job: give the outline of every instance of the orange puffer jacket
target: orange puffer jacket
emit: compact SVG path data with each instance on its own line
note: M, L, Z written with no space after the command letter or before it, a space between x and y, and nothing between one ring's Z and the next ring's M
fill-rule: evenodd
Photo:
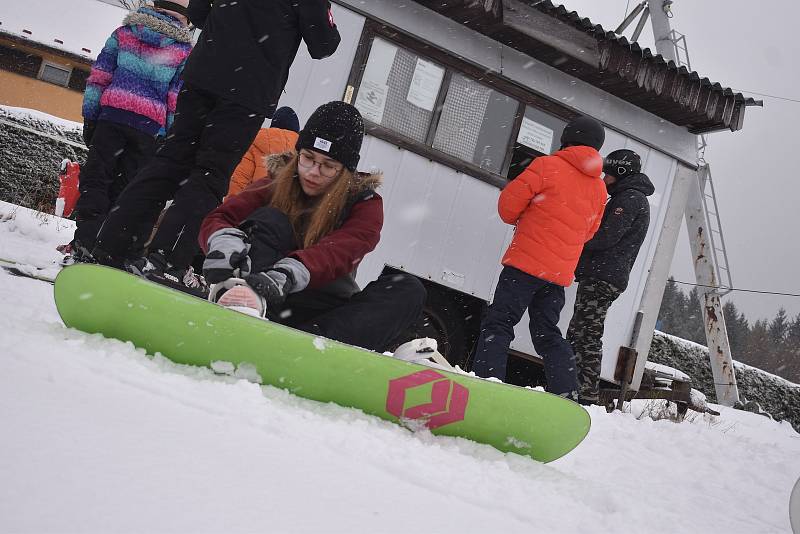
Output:
M573 281L575 269L584 245L596 232L601 222L607 195L605 185L600 177L604 160L595 149L587 146L572 146L545 157L539 157L501 192L498 205L499 214L503 221L516 226L515 235L502 260L502 264L514 267L538 278L563 286L569 286Z
M266 177L268 173L265 163L265 157L271 154L281 153L290 150L294 150L298 137L298 132L276 128L266 128L260 130L252 144L232 174L229 188L228 196L236 194L244 189L254 181Z

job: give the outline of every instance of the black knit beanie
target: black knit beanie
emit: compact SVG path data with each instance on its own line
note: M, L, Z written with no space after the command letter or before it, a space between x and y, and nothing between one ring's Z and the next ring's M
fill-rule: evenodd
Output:
M590 117L580 116L568 123L563 132L561 138L561 143L562 147L573 145L580 145L589 146L598 150L602 147L605 137L605 132L603 126L596 120Z
M360 151L364 135L364 123L360 112L353 106L342 101L333 101L319 107L310 117L300 132L296 145L296 149L310 149L321 153L341 163L349 170L355 171L360 158Z
M296 114L292 108L287 106L285 106L277 109L273 114L270 125L271 128L278 128L295 132L299 132L299 120Z

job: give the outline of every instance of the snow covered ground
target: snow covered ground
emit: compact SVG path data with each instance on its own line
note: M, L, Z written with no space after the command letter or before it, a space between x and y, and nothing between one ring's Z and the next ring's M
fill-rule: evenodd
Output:
M0 274L0 532L557 532L649 532L752 533L790 532L789 503L791 490L800 473L800 436L790 427L753 414L718 407L721 417L691 415L681 424L645 416L659 411L657 406L637 403L632 414L591 409L592 429L584 443L566 457L547 465L460 439L417 434L353 410L304 400L277 389L217 376L207 370L175 365L161 358L150 358L130 344L66 329L56 313L49 283ZM54 247L71 239L71 222L33 217L27 210L0 203L0 257L42 266L60 258Z

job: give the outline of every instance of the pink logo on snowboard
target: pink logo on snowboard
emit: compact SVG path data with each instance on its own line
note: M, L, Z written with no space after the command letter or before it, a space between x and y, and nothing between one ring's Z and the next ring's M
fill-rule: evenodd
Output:
M447 378L443 375L433 370L424 370L402 377L390 380L386 403L386 411L399 418L424 421L427 428L432 429L463 420L469 398L469 392L467 388ZM409 407L405 407L406 391L432 382L431 402Z

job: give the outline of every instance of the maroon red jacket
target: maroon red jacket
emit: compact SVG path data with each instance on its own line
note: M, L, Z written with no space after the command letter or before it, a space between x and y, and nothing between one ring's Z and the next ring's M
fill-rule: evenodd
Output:
M383 209L382 198L372 190L379 185L382 177L379 173L359 173L356 177L359 186L353 197L355 201L349 209L340 225L316 244L308 248L296 250L287 255L301 261L310 273L309 288L320 288L354 271L365 255L373 250L379 242L383 221ZM225 202L209 214L202 223L198 239L203 252L207 254L208 238L215 232L223 228L237 227L255 210L268 204L271 198L271 188L265 187L272 179L268 177L254 182L238 194L228 197ZM270 173L274 173L277 168L273 162L282 156L269 158Z

